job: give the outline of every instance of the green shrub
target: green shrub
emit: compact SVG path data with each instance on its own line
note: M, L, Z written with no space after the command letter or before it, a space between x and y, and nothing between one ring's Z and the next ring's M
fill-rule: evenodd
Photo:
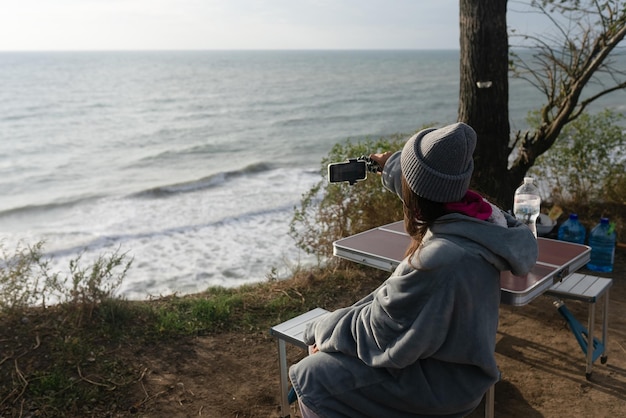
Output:
M81 255L69 262L69 274L64 274L51 271L50 260L43 255L44 242L39 242L32 246L23 246L19 243L14 251L10 254L1 243L2 259L0 263L0 314L17 313L38 305L44 308L51 302L63 305L69 311L73 311L76 315L73 319L79 323L85 314L90 316L96 306L105 300L112 298L122 282L133 261L125 261L126 254L120 254L118 250L109 255L101 255L92 263L84 268L81 262Z
M400 150L407 139L407 135L397 134L373 140L368 139L355 143L348 141L343 144L336 144L331 150L328 156L321 161L321 180L302 196L301 206L294 209L294 215L290 224L290 234L295 240L298 247L310 254L316 255L320 261L332 256L332 243L336 240L371 228L402 219L403 215L401 202L395 195L385 190L378 175L369 172L367 180L359 182L352 186L346 183L329 183L326 178L327 164L376 153Z
M49 270L47 263L42 256L43 243L41 242L33 246L23 246L19 244L12 253L8 252L4 245L0 243L0 248L2 252L2 259L0 266L0 312L18 311L40 302L45 305L47 296L46 291L47 285L45 281Z
M607 109L595 115L583 114L566 126L553 146L544 154L538 158L530 173L536 176L549 186L546 194L551 196L552 202L561 205L588 203L592 201L603 202L623 202L626 189L626 133L620 123L625 120L623 114Z

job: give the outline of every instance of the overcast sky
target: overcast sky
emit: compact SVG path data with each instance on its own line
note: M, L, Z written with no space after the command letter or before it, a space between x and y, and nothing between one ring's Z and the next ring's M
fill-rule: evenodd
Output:
M459 49L458 0L0 0L0 51L39 50L138 50L201 49ZM509 13L509 21L528 23L529 17Z

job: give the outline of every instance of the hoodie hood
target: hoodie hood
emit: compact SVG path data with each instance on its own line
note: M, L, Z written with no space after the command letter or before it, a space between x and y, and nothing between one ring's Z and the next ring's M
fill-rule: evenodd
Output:
M460 214L454 213L440 217L429 230L424 238L422 245L427 246L436 238L448 239L464 249L481 257L500 271L510 270L514 275L525 275L535 265L538 255L538 247L535 239L530 229L506 213L502 212L507 222L507 228L499 225Z

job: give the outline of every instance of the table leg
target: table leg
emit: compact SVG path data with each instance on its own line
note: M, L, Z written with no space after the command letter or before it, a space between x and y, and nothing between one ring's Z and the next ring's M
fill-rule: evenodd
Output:
M288 400L289 383L288 374L287 360L286 349L286 345L285 341L281 339L277 339L279 364L280 380L281 406L281 418L288 418L290 415L290 408Z
M485 395L485 418L494 418L494 414L495 392L495 384L490 387Z
M603 345L603 352L601 356L601 363L604 364L607 362L608 356L606 351L608 347L608 326L609 304L609 291L607 290L604 296L603 323L602 339Z
M587 330L588 332L587 339L586 362L587 360L586 369L586 378L590 379L592 372L592 368L594 357L595 346L594 341L594 334L595 312L595 302L593 303L589 303L589 307L588 324Z

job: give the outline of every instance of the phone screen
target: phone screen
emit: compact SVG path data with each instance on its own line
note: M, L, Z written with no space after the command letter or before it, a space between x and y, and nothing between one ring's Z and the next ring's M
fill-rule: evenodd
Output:
M350 162L329 164L328 169L329 182L348 182L353 185L357 181L366 179L367 175L367 169L366 162L362 160L350 160Z

